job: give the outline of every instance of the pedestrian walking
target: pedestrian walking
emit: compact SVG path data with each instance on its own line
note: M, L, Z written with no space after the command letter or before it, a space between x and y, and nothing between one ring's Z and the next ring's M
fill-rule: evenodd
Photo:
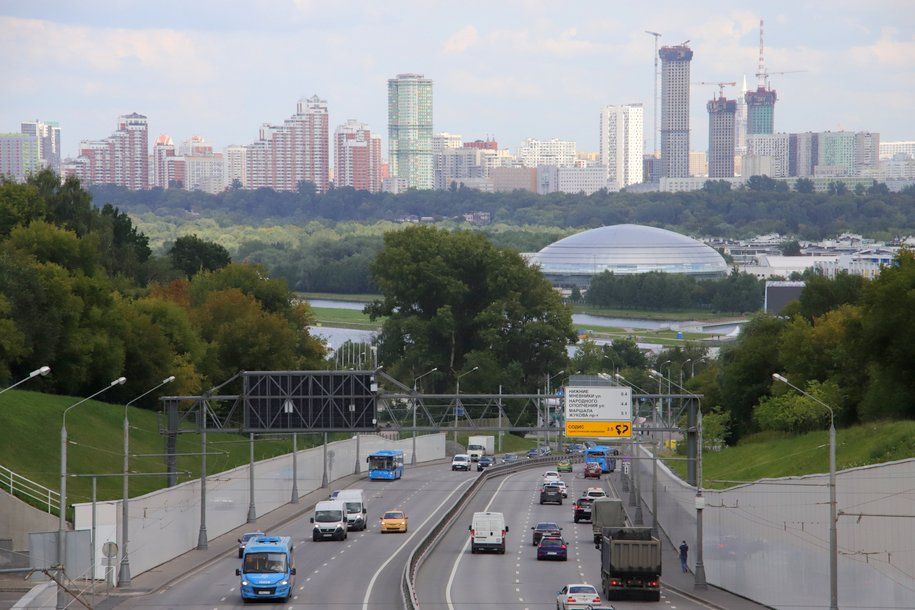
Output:
M683 573L687 573L688 569L687 564L689 547L684 539L679 547L679 556L681 567Z

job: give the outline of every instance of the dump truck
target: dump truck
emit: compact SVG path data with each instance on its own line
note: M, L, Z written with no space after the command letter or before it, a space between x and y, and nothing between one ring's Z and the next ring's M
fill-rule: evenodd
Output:
M623 505L622 500L615 497L600 497L594 499L591 509L592 528L594 543L599 546L601 544L603 528L613 527L618 528L627 526L627 519Z
M601 558L601 582L604 595L606 600L639 599L653 601L660 601L661 553L661 542L651 535L650 527L606 527L602 529Z

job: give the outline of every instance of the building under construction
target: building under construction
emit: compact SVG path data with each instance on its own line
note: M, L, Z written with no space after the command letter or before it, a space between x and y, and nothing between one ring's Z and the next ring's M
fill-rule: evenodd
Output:
M769 88L768 75L765 68L764 57L763 21L760 20L760 29L758 71L756 75L758 80L756 91L748 91L745 96L747 115L747 135L756 134L774 134L774 108L777 98L777 92Z
M735 141L735 133L737 104L736 100L727 100L722 94L706 103L709 115L708 175L709 178L730 178L734 176Z

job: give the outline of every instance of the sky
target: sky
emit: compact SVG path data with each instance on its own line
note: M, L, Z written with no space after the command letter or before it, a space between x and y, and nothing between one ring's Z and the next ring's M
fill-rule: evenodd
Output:
M179 142L199 133L217 147L254 142L262 122L279 123L294 113L297 99L315 94L328 101L331 129L351 118L365 122L387 142L387 79L404 72L421 73L434 80L434 130L462 134L466 140L493 136L502 147L515 148L526 137L576 140L579 150L598 151L600 108L608 104L645 103L645 151L652 150L653 39L644 30L662 32L661 44L689 43L694 52L691 81L746 81L755 88L760 19L765 19L765 60L768 71L805 71L770 77L778 96L775 118L776 131L870 130L879 132L882 140L915 140L915 0L769 0L756 2L699 0L637 2L613 0L465 0L446 2L414 0L267 0L244 2L228 0L0 0L0 132L18 131L20 120L59 120L64 156L74 156L80 140L110 136L119 115L137 111L149 117L151 143L162 132ZM707 103L717 87L693 84L691 98L691 150L707 150ZM729 87L724 94L733 99L738 91Z

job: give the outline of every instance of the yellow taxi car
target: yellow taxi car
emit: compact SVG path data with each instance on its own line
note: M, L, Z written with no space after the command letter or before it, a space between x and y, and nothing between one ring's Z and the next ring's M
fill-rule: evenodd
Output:
M403 511L395 510L390 511L386 511L380 519L380 529L381 533L394 532L401 532L406 533L408 525L408 518Z

